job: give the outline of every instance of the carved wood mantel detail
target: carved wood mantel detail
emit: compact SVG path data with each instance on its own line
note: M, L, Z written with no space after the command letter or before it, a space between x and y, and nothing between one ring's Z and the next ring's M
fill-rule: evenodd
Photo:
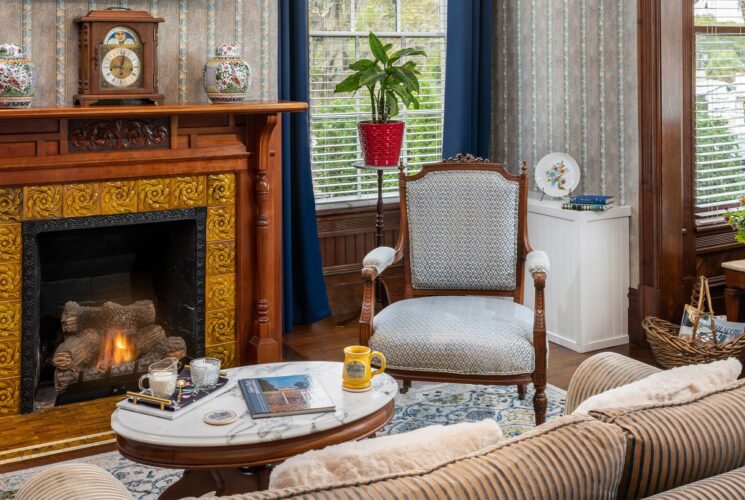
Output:
M166 117L147 120L133 119L122 119L108 120L104 119L92 120L71 120L69 126L69 150L74 151L101 151L146 148L170 148L170 122Z
M220 356L230 364L266 363L282 360L281 279L281 172L280 113L307 110L306 103L263 102L222 105L105 106L78 108L32 108L21 110L0 110L0 406L7 411L0 411L0 463L23 460L36 455L55 453L70 447L98 446L111 440L110 415L116 398L105 398L24 415L15 415L21 382L18 370L18 340L24 337L19 288L25 260L17 254L16 236L23 221L75 217L92 217L202 206L207 208L206 234L205 333L208 355Z

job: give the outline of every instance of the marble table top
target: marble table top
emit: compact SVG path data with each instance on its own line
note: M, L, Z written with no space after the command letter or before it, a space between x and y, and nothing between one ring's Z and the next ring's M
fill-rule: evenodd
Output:
M111 415L111 426L115 433L130 440L145 443L170 446L218 446L263 443L306 435L341 426L369 415L382 408L392 400L398 391L397 381L385 373L373 378L373 389L363 393L353 393L342 390L342 362L287 362L239 367L228 370L229 388L222 394L184 415L173 420L169 420L126 410L118 409ZM335 412L252 419L237 383L239 379L257 377L296 374L309 374L314 376L323 386L336 405ZM210 411L229 408L239 415L237 422L221 426L213 426L203 422L203 416Z
M741 272L745 272L745 260L737 260L724 262L721 265L724 269L728 269Z

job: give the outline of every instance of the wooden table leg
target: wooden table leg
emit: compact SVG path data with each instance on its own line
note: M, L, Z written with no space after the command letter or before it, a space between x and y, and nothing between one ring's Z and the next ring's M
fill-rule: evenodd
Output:
M263 489L267 489L269 477L270 468L266 466L260 468L257 474L244 474L237 469L220 469L204 470L200 469L186 470L181 478L170 486L159 496L159 500L174 500L189 497L200 496L213 491L219 496L246 493Z
M742 290L736 288L726 287L724 293L727 319L730 321L739 321L739 316L741 296Z

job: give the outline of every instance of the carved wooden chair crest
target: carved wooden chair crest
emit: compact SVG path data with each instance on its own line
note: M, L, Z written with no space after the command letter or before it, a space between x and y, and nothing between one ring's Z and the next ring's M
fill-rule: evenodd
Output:
M544 290L549 264L545 252L532 252L527 238L527 175L524 161L519 175L510 174L502 164L491 163L484 159L460 155L442 162L425 166L420 173L409 176L399 171L401 214L400 237L396 248L380 247L368 253L363 262L364 292L359 334L361 343L386 354L389 374L404 380L404 390L415 380L504 385L516 384L521 398L525 396L525 386L532 382L535 388L533 401L538 425L545 420L547 401L545 394L547 350L544 316ZM402 260L404 269L405 298L375 313L376 278L388 267ZM526 263L535 285L535 311L522 306Z

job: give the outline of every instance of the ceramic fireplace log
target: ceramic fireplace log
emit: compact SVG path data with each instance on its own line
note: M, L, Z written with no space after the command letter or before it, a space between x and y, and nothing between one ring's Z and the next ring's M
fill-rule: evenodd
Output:
M151 324L140 328L134 335L134 342L137 352L141 355L146 353L154 349L166 338L166 334L163 328L159 325L155 324Z
M160 347L164 353L164 357L170 357L180 359L186 356L186 342L182 337L172 336L173 337L168 337L162 341Z
M98 307L83 306L76 302L72 301L66 303L61 318L62 329L65 334L75 333L87 328L95 328L103 331L116 326L137 329L153 324L155 320L155 308L152 300L142 300L126 306L111 302L107 302Z
M96 330L90 328L84 330L76 335L68 336L63 343L58 346L53 356L52 362L55 367L59 369L66 370L91 365L98 357L102 339L101 334Z
M71 385L78 382L80 376L80 372L76 369L68 370L56 369L54 375L54 387L57 392L63 392Z

